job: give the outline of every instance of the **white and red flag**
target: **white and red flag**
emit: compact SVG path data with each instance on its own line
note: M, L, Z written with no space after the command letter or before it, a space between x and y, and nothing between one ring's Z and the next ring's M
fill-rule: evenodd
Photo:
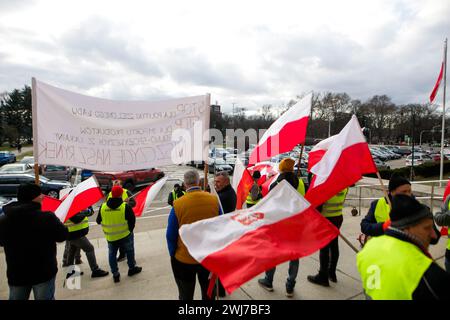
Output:
M314 175L305 197L314 207L322 204L342 190L350 186L360 180L363 174L376 173L377 169L375 165L366 140L362 132L358 120L354 114L351 119L347 124L335 138L319 162L314 165L310 170Z
M102 191L98 184L98 183L94 176L93 176L88 179L82 182L76 186L73 190L62 202L55 211L56 216L64 223L73 216L98 202L104 196Z
M235 164L232 182L232 186L236 193L237 197L236 209L241 209L248 195L253 184L253 179L251 175L247 169L239 158L237 158Z
M276 181L280 174L281 173L276 173L268 178L265 182L261 184L261 193L264 198L269 192L270 190L270 185L274 182Z
M334 138L335 139L336 135L335 135L321 141L312 148L308 155L308 171L310 171L313 166L320 161L333 142Z
M443 78L444 70L444 62L442 62L440 72L437 80L430 95L430 102L431 104L434 100L436 96L440 86L440 84Z
M279 154L290 151L297 145L305 142L307 126L311 111L311 106L312 92L304 97L287 111L269 127L251 154L249 161L249 165L253 165L259 162L267 160Z
M261 186L268 178L278 173L278 171L274 168L274 164L270 162L260 162L262 163L258 163L253 166L248 168L249 173L253 176L254 171L259 171L261 175L262 176L258 179L257 184Z
M55 212L56 210L62 202L63 201L49 196L45 195L42 201L41 206L41 210L44 211L48 211Z
M188 249L191 256L212 273L217 274L226 291L230 293L259 274L283 262L300 258L312 254L326 245L339 234L338 229L316 211L290 184L283 180L264 198L253 207L209 219L201 220L194 223L182 226L179 231L181 239Z
M157 195L168 179L168 176L162 178L155 183L150 185L144 189L137 195L135 197L136 204L134 208L133 209L134 212L137 217L142 215L142 214L148 207L153 201Z

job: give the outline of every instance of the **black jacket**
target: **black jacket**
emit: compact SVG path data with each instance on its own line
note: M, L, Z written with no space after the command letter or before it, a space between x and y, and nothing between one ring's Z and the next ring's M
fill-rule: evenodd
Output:
M127 221L130 233L131 232L133 232L135 226L136 218L134 213L133 210L129 204L125 204L125 218ZM123 202L124 201L120 198L110 198L107 202L107 206L112 209L115 209L119 207ZM100 207L96 221L99 225L102 221L101 212L100 214L101 208L102 207Z
M269 191L273 189L277 184L283 180L285 180L295 189L299 188L298 187L299 181L297 175L293 172L284 172L279 175L276 181L271 184L269 188Z
M92 216L94 212L93 211L92 207L89 207L89 208L80 212L68 220L76 224L81 222L84 218ZM84 229L72 232L69 232L69 234L67 240L75 240L87 235L89 232L89 228L84 228Z
M168 204L171 206L173 206L174 199L173 198L173 192L170 192L168 198ZM177 199L183 196L184 194L182 189L178 189L178 191L175 191L177 195Z
M450 300L450 274L444 270L434 262L433 262L425 272L422 277L417 287L413 293L412 298L414 300ZM406 234L398 230L389 227L385 232L385 234L401 240L409 242L415 245L425 253L427 252L413 239Z
M235 211L236 208L237 198L235 190L233 189L231 185L228 185L221 190L217 192L219 196L222 207L224 212L222 213L229 213Z
M68 235L68 230L52 212L41 212L41 204L33 202L13 202L3 207L5 215L0 217L0 246L4 247L6 258L8 283L13 286L28 286L46 282L53 278L57 273L56 242L62 242L66 240Z
M369 236L379 236L384 234L385 232L383 229L383 223L377 223L375 216L375 212L376 206L379 200L379 199L373 201L366 216L362 220L360 224L361 228L361 232ZM433 225L437 238L432 240L430 243L432 245L436 245L439 241L441 234L436 225L436 224ZM390 198L392 202L392 197L389 195Z
M368 212L366 216L362 219L360 224L361 228L361 232L369 236L379 236L384 234L383 227L383 223L377 223L377 222L375 218L375 209L377 204L379 200L374 200L371 204Z

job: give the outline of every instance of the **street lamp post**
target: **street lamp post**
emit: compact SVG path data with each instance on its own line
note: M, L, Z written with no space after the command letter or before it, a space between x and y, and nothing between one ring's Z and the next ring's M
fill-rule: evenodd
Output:
M432 132L432 130L422 130L420 134L420 138L419 141L420 139L419 143L421 149L422 147L422 134L425 132Z
M329 118L329 119L328 123L329 121L328 132L328 137L332 136L331 135L331 118Z

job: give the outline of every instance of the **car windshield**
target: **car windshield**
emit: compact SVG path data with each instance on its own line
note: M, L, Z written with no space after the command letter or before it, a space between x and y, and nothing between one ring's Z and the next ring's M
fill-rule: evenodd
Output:
M64 166L58 166L52 165L48 165L45 170L48 171L65 171L66 169L66 167Z
M32 157L25 157L19 162L24 163L30 164L34 162L34 158Z

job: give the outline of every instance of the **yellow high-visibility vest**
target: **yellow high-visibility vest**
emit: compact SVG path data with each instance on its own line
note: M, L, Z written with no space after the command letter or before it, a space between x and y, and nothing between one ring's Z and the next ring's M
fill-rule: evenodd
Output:
M322 208L321 213L324 217L336 217L342 215L342 211L345 200L348 191L348 187L338 193L333 197L323 204Z
M365 292L368 296L375 300L411 300L414 292L418 286L423 275L432 263L432 259L426 256L418 247L411 243L386 235L372 238L357 255L357 265Z
M116 241L122 239L126 237L130 234L128 223L125 217L125 213L126 203L122 203L118 208L114 209L109 208L106 203L103 203L100 210L101 217L102 221L101 225L107 241L110 242Z
M85 217L82 221L78 223L74 223L69 220L71 219L69 219L63 224L67 227L69 232L73 232L77 231L82 230L89 227L89 221L87 217Z
M377 223L382 223L390 219L390 207L385 198L386 197L381 197L377 202L374 215Z

